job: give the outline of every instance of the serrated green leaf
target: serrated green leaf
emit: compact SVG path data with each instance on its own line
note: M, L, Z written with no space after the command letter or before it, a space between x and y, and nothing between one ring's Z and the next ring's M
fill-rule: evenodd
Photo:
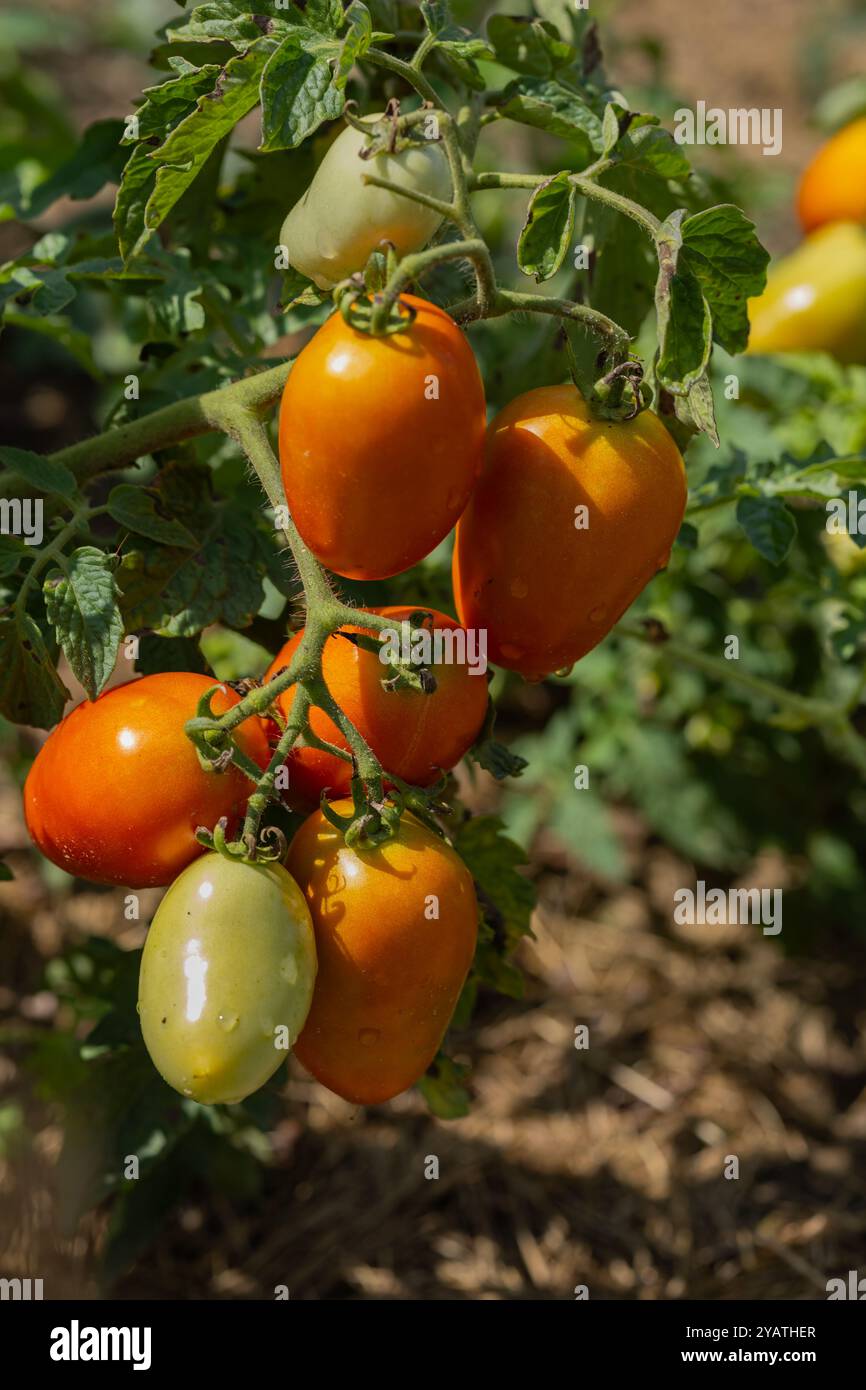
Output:
M601 120L579 95L554 80L526 76L515 80L504 89L503 96L502 114L519 122L575 142L579 148L577 157L587 160L595 153L600 153L604 143Z
M359 0L352 0L345 13L347 30L341 46L334 75L334 81L338 88L343 89L353 67L371 45L373 28L369 9Z
M345 99L341 84L336 83L326 59L307 51L298 35L288 35L269 59L262 75L263 132L260 149L267 151L295 148L324 122L337 119L342 113Z
M50 571L43 584L46 613L55 630L57 639L76 677L92 701L102 691L113 670L124 629L117 600L113 558L94 547L84 545L63 560L63 568Z
M497 817L473 817L461 826L455 838L455 847L468 866L482 893L481 906L489 920L494 919L493 925L501 934L506 949L510 949L522 935L531 934L530 919L536 896L531 882L516 870L527 862L524 852L502 832L502 823Z
M222 140L259 100L259 85L266 65L277 44L272 39L260 39L247 50L229 61L221 71L212 93L200 97L193 112L178 124L151 158L157 169L156 184L146 204L144 222L148 231L157 228L201 171L215 146Z
M69 693L59 676L49 653L42 633L34 620L25 613L18 622L12 617L0 618L0 713L12 722L43 728L52 728L62 715Z
M790 510L779 498L759 496L743 496L738 500L736 508L736 519L757 551L773 565L779 566L787 555L797 534L796 520Z
M194 549L198 544L197 539L179 521L162 516L156 509L161 500L160 494L154 490L130 484L121 484L112 489L106 503L110 516L121 525L139 534L167 545Z
M686 218L681 225L682 246L681 259L700 284L712 314L714 340L732 354L743 351L747 345L749 329L747 310L748 299L761 293L765 285L769 254L758 240L754 225L739 208L727 204L709 208Z
M487 22L487 33L497 61L504 66L517 72L540 77L550 76L557 68L569 65L575 61L578 52L563 40L553 26L540 20L496 13Z
M75 476L65 466L46 457L10 446L0 447L0 463L13 474L21 478L34 488L47 494L58 495L72 500L78 492Z
M146 206L155 186L157 170L151 158L153 150L147 143L136 145L124 168L114 207L113 220L119 248L124 261L132 260L152 234L146 226L145 219Z

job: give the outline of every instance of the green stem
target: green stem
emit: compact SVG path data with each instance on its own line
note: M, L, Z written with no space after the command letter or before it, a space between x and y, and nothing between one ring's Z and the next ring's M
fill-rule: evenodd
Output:
M438 212L444 218L455 220L456 209L452 203L435 197L420 190L408 188L376 175L364 173L361 178L364 184L381 188Z
M583 196L602 203L637 222L655 241L661 229L661 222L646 209L620 194L597 183L585 173L570 174L570 181ZM481 191L489 189L505 189L536 188L546 181L548 176L502 172L479 172L472 177L469 183L470 191Z
M426 100L432 102L436 107L441 107L442 103L437 93L430 83L412 63L403 61L380 49L371 46L363 56L363 59L400 76Z
M279 398L292 365L287 362L196 397L186 398L57 452L48 457L70 469L80 482L101 473L125 467L142 457L188 439L221 429L226 410L233 405L256 412L268 410Z
M481 238L441 244L405 257L390 278L387 285L376 298L371 321L373 331L381 331L387 320L392 307L403 290L429 267L449 259L470 259L475 266L479 284L483 286L484 303L488 308L490 299L496 294L494 270L486 243ZM478 303L474 298L471 303L477 309Z

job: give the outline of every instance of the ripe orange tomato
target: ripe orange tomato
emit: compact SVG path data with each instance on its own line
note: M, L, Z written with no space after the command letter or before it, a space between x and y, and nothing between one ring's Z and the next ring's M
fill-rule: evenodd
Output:
M468 750L485 720L488 696L485 673L471 674L467 661L448 660L449 646L444 647L445 660L431 665L438 687L430 695L406 688L387 693L380 684L388 672L378 656L335 634L328 639L323 650L323 677L333 697L376 754L386 771L413 785L431 785L442 770L452 769ZM352 773L351 764L323 750L310 747L293 748L289 757L289 799L294 805L318 802L321 791L329 789L334 796L348 793ZM347 743L328 715L315 707L309 715L314 734L345 749ZM433 629L454 644L454 655L461 655L464 632L454 620L432 609ZM265 681L289 664L304 633L299 632L284 646L267 671ZM411 607L392 606L368 610L394 620L395 626L414 611ZM275 702L286 718L294 701L294 687L289 687ZM359 626L345 629L350 632L370 632Z
M478 910L471 874L455 852L430 830L406 813L396 838L372 850L346 847L342 835L317 811L303 823L290 848L286 866L300 886L312 915L319 966L311 1010L294 1051L300 1062L326 1087L355 1104L378 1104L404 1091L423 1075L441 1044L475 952ZM336 803L336 810L346 814L351 802Z
M854 121L833 135L818 151L803 174L798 192L798 212L804 231L809 232L827 223L849 221L866 223L866 115Z
M45 856L71 874L103 883L113 883L135 888L168 884L204 849L194 837L197 826L211 827L224 815L234 828L254 784L234 766L222 773L204 771L184 730L184 723L195 716L200 695L217 683L201 674L166 672L143 677L112 689L72 710L49 736L32 765L24 789L25 817L30 835ZM243 751L265 768L270 752L261 723L252 717L234 732ZM219 716L239 701L237 696L223 686L213 697L211 708Z
M466 505L481 466L485 421L484 391L475 358L464 335L443 310L408 294L400 302L417 310L416 319L403 331L375 338L351 326L335 311L298 356L283 390L278 441L286 500L302 538L321 562L337 574L365 581L395 575L421 560L448 534Z
M645 411L627 423L594 419L574 385L535 388L514 400L490 423L482 478L457 528L453 575L457 611L464 626L486 629L489 659L535 680L576 661L600 642L657 571L665 566L684 513L687 488L682 456L659 418Z

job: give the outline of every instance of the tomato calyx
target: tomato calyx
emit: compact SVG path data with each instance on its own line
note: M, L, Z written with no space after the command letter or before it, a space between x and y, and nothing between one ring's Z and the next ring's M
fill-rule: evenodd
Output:
M196 827L196 838L200 844L231 861L239 861L250 864L268 862L283 862L288 848L286 837L279 827L270 825L261 829L258 838L251 834L242 835L241 839L232 842L227 839L228 820L223 816L211 830L203 826Z
M405 805L401 793L391 793L382 801L369 800L361 778L356 776L352 778L351 789L353 804L353 814L345 816L334 810L327 798L327 788L322 793L320 799L320 809L325 818L342 834L347 847L372 848L385 843L395 837L399 830L400 820Z
M409 331L417 315L417 309L400 298L391 304L381 326L373 327L377 321L376 310L383 304L382 295L377 291L370 293L363 275L359 273L337 284L333 291L334 301L345 322L355 330L374 336L384 336Z
M623 422L632 420L652 403L653 396L652 389L643 378L643 365L636 359L630 358L616 364L594 383L587 396L587 402L593 414L606 419Z
M415 128L420 124L426 124L429 113L435 109L432 102L425 100L419 110L402 116L399 98L390 98L384 112L378 120L372 121L357 114L357 102L349 99L344 107L343 116L347 123L367 137L367 142L357 154L362 161L371 161L381 154L396 155L409 148L429 146L432 140L441 141L441 135L415 134Z
M438 681L429 666L417 654L413 639L416 633L430 634L434 616L427 610L415 610L399 623L399 635L396 644L393 635L370 636L366 633L354 633L338 631L335 635L378 657L386 670L380 683L383 689L389 693L404 690L412 690L427 695L433 694L438 688Z

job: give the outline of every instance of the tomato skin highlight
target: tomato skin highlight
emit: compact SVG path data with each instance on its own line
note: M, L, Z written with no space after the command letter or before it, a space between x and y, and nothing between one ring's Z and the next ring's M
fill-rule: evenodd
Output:
M210 852L186 868L165 893L150 927L141 959L138 1008L143 1037L153 1063L167 1083L182 1094L204 1104L238 1102L262 1086L288 1055L274 1029L285 1028L289 1047L294 1043L308 1015L316 972L315 942L309 911L297 884L280 864L234 861Z
M443 221L439 213L400 195L362 182L367 174L449 202L451 194L450 170L441 144L431 141L391 154L384 151L365 161L359 153L368 143L364 133L346 125L328 149L307 190L288 213L280 234L280 242L287 247L290 264L327 291L354 272L363 270L370 255L385 240L391 242L401 257L426 245ZM363 118L371 124L382 117L375 115Z
M484 390L476 360L464 335L446 313L428 302L406 294L400 301L417 309L416 319L406 330L375 338L346 324L338 311L326 321L298 356L285 385L280 409L279 444L282 478L289 509L304 541L323 564L341 576L362 580L381 579L402 572L424 558L449 533L467 503L481 467L485 424Z
M353 1104L380 1104L407 1089L425 1073L441 1043L474 955L479 913L471 874L455 852L431 831L406 813L397 838L371 850L352 849L318 811L299 828L290 848L286 865L304 892L315 930L319 969L311 1010L295 1049L296 1058L325 1086ZM425 917L432 895L439 901L439 920ZM343 815L352 808L348 801L335 804Z
M798 189L797 204L798 214L804 231L809 232L830 223L851 221L866 224L866 115L855 120L834 134L822 145L805 170Z
M665 566L685 511L687 488L683 459L659 418L647 411L624 423L593 419L576 386L562 385L534 389L513 400L489 425L484 470L471 502L458 523L453 565L453 585L458 614L464 626L486 629L490 660L534 680L574 663L601 641L657 571ZM587 528L575 527L576 507L588 507Z
M763 294L749 301L750 335L748 349L749 354L800 351L827 351L843 363L866 363L866 229L850 221L824 225L810 235L794 252L773 264Z
M32 765L24 787L25 820L30 834L42 854L70 874L95 881L136 888L165 885L205 850L194 837L197 826L212 827L223 815L229 819L230 831L237 825L254 784L234 766L223 773L209 773L200 767L194 747L183 731L185 722L195 716L201 694L219 684L214 678L193 673L165 672L134 679L74 708L49 736ZM234 732L241 747L260 767L266 767L270 750L259 721L250 717ZM223 686L213 697L212 708L219 715L239 702L235 693Z
M471 747L485 720L488 700L485 674L471 674L466 663L443 662L431 666L438 687L430 695L406 688L386 693L381 684L389 669L373 654L334 634L326 642L323 652L323 677L333 697L376 754L385 771L413 785L426 786L436 781L440 771L452 769ZM347 795L351 780L351 764L323 750L301 746L290 751L288 800L294 805L318 804L320 792L328 790L332 796ZM349 745L325 711L315 708L309 713L312 730L319 737L344 749ZM304 631L294 634L270 665L265 681L291 662ZM410 606L389 606L366 610L394 620L395 627L415 610ZM458 623L445 615L431 609L434 630L462 634ZM275 702L286 719L294 701L294 687L289 687ZM347 632L371 632L361 626L342 629Z

